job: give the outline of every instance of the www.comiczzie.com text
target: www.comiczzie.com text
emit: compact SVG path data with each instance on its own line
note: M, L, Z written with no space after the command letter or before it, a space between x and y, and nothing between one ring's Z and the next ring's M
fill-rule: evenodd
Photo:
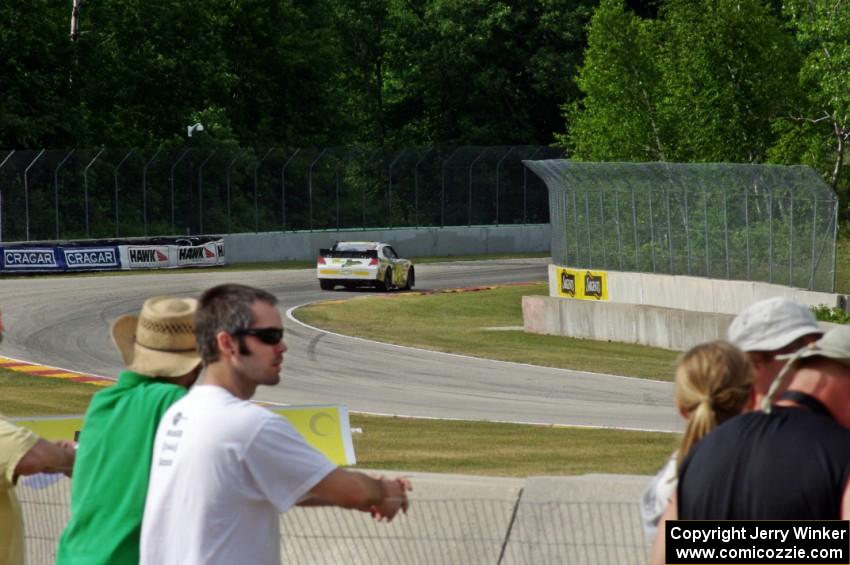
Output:
M665 532L666 544L666 563L671 564L759 564L780 563L812 565L850 564L850 535L847 521L671 521L666 524Z

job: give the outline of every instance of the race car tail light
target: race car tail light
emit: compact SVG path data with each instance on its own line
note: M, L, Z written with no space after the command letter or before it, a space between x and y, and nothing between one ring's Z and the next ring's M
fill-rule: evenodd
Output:
M379 262L377 258L376 257L372 257L369 263L370 266L374 266L379 264Z
M323 265L327 264L326 263L324 256L319 255L317 260L318 264Z

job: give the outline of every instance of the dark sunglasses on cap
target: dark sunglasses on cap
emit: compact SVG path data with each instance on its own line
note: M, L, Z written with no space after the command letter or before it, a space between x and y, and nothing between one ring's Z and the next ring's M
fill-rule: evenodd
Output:
M239 336L254 336L266 345L276 345L280 343L283 338L284 332L283 328L248 328L246 329L238 330L232 335Z

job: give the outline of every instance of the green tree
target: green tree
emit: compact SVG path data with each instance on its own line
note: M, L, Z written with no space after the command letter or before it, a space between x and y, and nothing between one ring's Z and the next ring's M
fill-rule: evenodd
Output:
M622 0L603 0L593 16L585 59L579 75L579 85L585 95L581 103L566 107L569 135L562 139L579 158L598 160L726 161L741 162L763 162L775 137L770 123L787 105L793 93L789 87L795 68L793 43L770 7L759 0L669 0L661 8L657 19L642 19L626 8Z
M393 3L390 13L392 28L388 35L386 95L388 119L395 143L442 143L475 144L547 143L563 125L559 118L559 104L578 95L572 80L577 68L585 39L584 29L590 13L591 0L528 0L507 3L488 0L400 0Z
M76 42L79 113L89 125L88 139L82 142L110 145L154 146L181 135L192 116L213 115L214 119L204 136L216 137L215 125L222 124L221 138L249 146L326 144L346 135L344 116L335 86L341 61L327 2L272 1L174 0L152 3L139 0L105 0L83 4L80 39Z
M220 88L216 104L227 110L233 129L244 146L297 146L345 143L351 138L352 126L343 101L348 94L341 85L340 73L345 61L342 57L333 15L335 3L323 0L308 2L296 0L248 0L237 2L227 2L223 12L227 15L223 53L225 61L225 88Z
M654 22L641 20L626 8L622 0L602 0L591 20L584 62L579 71L577 83L585 97L579 101L565 106L568 134L559 138L573 157L584 160L605 161L666 161L666 134L657 107L660 97L661 75L653 55L657 41Z
M797 82L799 90L794 107L774 123L780 138L770 153L773 159L780 162L804 162L822 171L834 189L846 192L846 183L843 173L847 159L847 145L850 138L850 0L791 0L785 3L785 10L796 37L796 43L804 56Z
M345 110L344 115L355 139L361 143L382 147L387 135L388 122L385 98L387 89L385 83L390 76L386 65L388 46L392 44L394 31L390 19L390 4L385 0L337 0L334 4L336 26L335 30L340 49L340 55L345 64L339 66L340 91L335 94Z
M792 93L791 85L797 65L791 37L784 31L782 22L762 0L669 0L663 9L664 39L657 54L663 82L659 107L669 125L669 160L686 162L764 162L774 137L770 122L786 108Z
M151 2L139 0L103 0L82 4L80 36L75 45L77 63L75 73L78 111L88 125L88 134L80 140L82 144L102 144L108 146L152 146L184 130L192 112L204 109L223 97L233 79L228 74L223 52L226 18L224 14L225 0L198 0Z
M71 85L68 72L71 59L71 52L68 36L70 8L64 4L43 0L33 0L29 2L2 2L0 6L0 71L0 146L12 149L23 149L49 146L54 147L74 145L74 138L82 125L79 116L68 110L68 101L71 97Z

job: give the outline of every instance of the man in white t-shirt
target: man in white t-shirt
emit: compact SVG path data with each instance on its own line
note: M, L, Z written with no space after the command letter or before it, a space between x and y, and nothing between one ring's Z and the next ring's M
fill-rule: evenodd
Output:
M370 512L379 519L391 520L399 510L407 511L409 483L402 479L376 479L357 472L340 469L307 444L285 419L249 402L258 386L278 384L284 351L282 320L273 295L252 287L227 283L207 290L200 299L195 321L197 341L205 367L205 379L165 413L157 431L141 537L141 564L148 565L280 564L279 514L298 504L324 504Z

